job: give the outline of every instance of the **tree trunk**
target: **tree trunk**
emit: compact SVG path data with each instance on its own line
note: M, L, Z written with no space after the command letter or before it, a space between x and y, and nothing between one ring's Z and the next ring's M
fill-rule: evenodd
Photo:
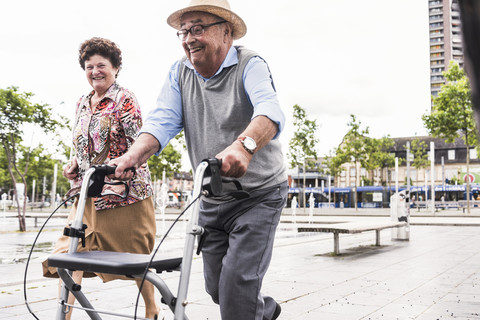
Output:
M20 207L20 202L18 199L16 189L14 192L15 198L17 205L17 209L19 225L19 231L24 232L26 231L25 209L25 207L23 208ZM25 203L25 200L24 201Z
M467 201L467 213L470 214L470 178L469 161L470 155L469 155L468 136L466 132L467 152L466 156L467 174L467 183L466 187Z
M26 231L26 226L25 215L26 205L24 205L23 214L22 213L19 202L17 192L17 182L13 170L13 166L18 173L16 169L15 144L14 138L12 136L12 150L10 150L9 145L4 143L4 147L7 158L7 165L11 180L13 184L14 193L14 197L17 204L17 213L19 224L19 231L24 232ZM20 174L20 175L25 182L25 177ZM24 199L24 204L26 204L26 195ZM25 189L26 187L26 183L24 183Z
M20 202L18 198L17 189L17 183L12 171L11 171L9 167L9 172L13 183L14 197L14 201L16 202L17 206L17 215L19 223L19 231L23 232L26 231L25 210L25 205L23 209L23 214L20 206ZM24 202L25 204L26 197L24 198Z

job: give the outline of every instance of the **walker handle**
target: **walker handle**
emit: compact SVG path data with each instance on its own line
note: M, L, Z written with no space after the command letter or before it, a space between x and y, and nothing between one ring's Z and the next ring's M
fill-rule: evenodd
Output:
M118 195L122 198L126 198L129 192L129 188L127 183L123 182L119 182L111 183L105 182L105 177L108 175L114 174L117 166L112 166L104 164L102 165L91 166L96 170L90 179L87 195L89 197L98 197L104 195L110 195L108 194L102 194L102 191L105 184L116 185L121 184L125 184L125 191L124 195ZM135 168L132 167L125 170L127 171L129 170L135 173Z
M206 159L202 160L209 164L205 172L202 185L202 189L208 192L207 197L218 196L229 196L239 200L247 198L250 196L248 192L244 191L239 181L229 178L222 177L220 173L220 169L222 165L222 159L212 158L210 159ZM223 183L233 183L237 190L235 191L224 193L223 190Z

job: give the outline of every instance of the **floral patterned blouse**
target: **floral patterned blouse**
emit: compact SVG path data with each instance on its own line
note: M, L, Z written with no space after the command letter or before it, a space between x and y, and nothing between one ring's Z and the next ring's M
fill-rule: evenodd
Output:
M79 168L78 177L72 183L72 189L67 193L72 194L79 191L86 171L93 165L107 164L111 159L115 159L126 153L135 140L142 125L142 119L139 105L133 93L115 83L108 90L93 113L90 104L90 99L93 95L94 91L80 99L77 105L73 130L73 155L76 156ZM95 198L95 206L97 210L109 209L134 203L147 198L153 194L150 172L146 163L137 169L133 178L127 182L129 186L129 194L125 200L117 196L106 196ZM125 190L125 186L117 186L105 185L104 190L112 191L117 194L122 194ZM106 182L111 182L107 177Z

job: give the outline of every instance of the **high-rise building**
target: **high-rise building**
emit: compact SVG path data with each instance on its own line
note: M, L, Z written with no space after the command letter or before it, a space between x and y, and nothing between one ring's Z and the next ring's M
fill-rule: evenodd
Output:
M464 63L461 29L460 10L458 0L429 0L429 19L430 41L430 57L431 93L435 98L440 90L441 86L445 81L442 72L446 71L451 60L456 61L463 69L463 61Z

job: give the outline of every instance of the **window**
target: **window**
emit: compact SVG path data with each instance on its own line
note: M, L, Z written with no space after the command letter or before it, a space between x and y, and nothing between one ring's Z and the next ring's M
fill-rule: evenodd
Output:
M417 181L417 170L415 169L410 168L410 179L412 182Z
M477 159L477 152L476 148L471 149L469 150L470 152L470 159Z
M351 167L350 170L350 177L355 177L355 171L356 173L355 167Z
M396 180L396 171L390 171L390 177L391 179L389 180L394 181Z
M448 160L455 160L455 150L448 150Z
M366 170L365 168L361 168L361 173L360 171L361 176L366 176L367 175Z
M456 177L458 173L457 170L458 169L445 169L445 178L448 179L452 179Z

